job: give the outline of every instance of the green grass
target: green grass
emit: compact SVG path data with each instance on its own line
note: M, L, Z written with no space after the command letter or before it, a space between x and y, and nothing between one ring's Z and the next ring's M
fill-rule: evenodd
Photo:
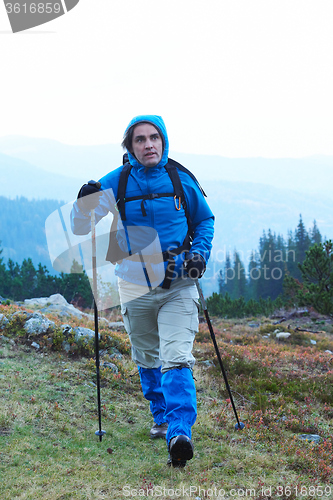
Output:
M214 327L240 418L247 426L242 432L234 432L235 419L223 380L216 364L207 368L199 362L215 358L206 326L202 324L195 347L197 362L194 374L196 381L198 400L198 419L193 428L195 456L182 471L166 467L167 453L165 441L148 439L152 423L148 403L142 396L138 375L129 355L125 353L122 361L118 362L119 376L102 369L102 426L107 432L101 443L94 434L98 427L94 363L89 357L72 356L45 346L42 354L26 346L24 336L15 337L15 331L3 334L15 339L15 345L0 340L0 496L1 500L35 500L157 498L240 498L263 499L333 498L333 381L332 358L317 347L304 345L304 334L300 339L300 345L289 342L277 342L274 338L264 339L259 331L247 327L246 321L231 321L216 322ZM303 441L298 436L306 433L319 434L324 438L319 445ZM322 332L318 337L325 345L332 340L331 333ZM118 345L124 345L126 335L117 332ZM218 490L224 490L226 495L218 497Z

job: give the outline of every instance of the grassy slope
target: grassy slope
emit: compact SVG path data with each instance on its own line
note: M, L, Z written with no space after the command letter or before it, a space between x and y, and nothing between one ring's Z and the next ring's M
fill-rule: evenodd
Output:
M0 341L0 450L1 500L137 498L149 497L164 498L243 498L262 499L333 498L333 423L333 384L332 357L325 349L333 350L332 325L316 325L308 319L308 330L320 329L321 333L295 333L287 341L279 343L274 337L272 321L260 318L261 328L250 328L247 321L214 321L216 334L241 420L247 424L242 432L234 432L235 420L224 384L216 364L206 367L201 361L215 359L207 328L201 324L195 347L195 354L198 361L194 372L198 396L198 418L193 430L195 457L183 470L171 469L165 466L167 455L165 441L148 439L152 422L147 403L142 396L137 372L130 358L125 334L116 333L114 337L125 353L122 362L118 362L119 374L115 376L109 369L102 370L103 427L107 432L101 444L94 434L98 427L96 411L96 388L92 383L95 379L93 359L75 355L75 359L46 347L41 354L25 344L27 340L10 330L1 332L16 342ZM319 445L302 441L298 436L305 433L318 434L324 438ZM0 306L0 313L7 313L11 307ZM317 339L316 347L310 344L310 339ZM217 494L223 488L225 496ZM271 331L269 338L262 337Z

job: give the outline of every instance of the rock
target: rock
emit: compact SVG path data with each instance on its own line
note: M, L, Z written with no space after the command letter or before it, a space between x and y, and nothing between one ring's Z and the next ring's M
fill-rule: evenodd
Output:
M316 345L317 343L315 340L311 339L310 340L310 341L312 345Z
M94 315L81 312L80 310L76 308L71 304L69 304L65 298L60 294L54 294L49 297L46 297L27 299L24 301L24 305L29 306L34 306L40 308L41 312L46 313L56 314L59 316L74 316L80 319L84 317L90 320L94 321ZM115 329L119 329L124 328L124 322L110 322L105 318L99 318L99 322L107 327Z
M108 324L109 328L113 329L124 328L124 323L121 321L117 322L108 322Z
M68 354L69 350L70 352L71 346L68 342L64 341L63 340L62 345L63 348Z
M72 315L82 319L83 316L87 317L92 318L92 315L88 315L76 309L73 305L68 303L66 299L60 294L54 294L49 297L34 298L25 300L24 303L27 306L34 306L42 308L41 311L45 313L50 313L57 314L61 316L67 316Z
M116 347L113 347L112 349L112 353L110 354L109 355L110 358L117 359L122 359L123 357L123 356Z
M0 314L0 330L4 329L9 322L9 321L5 315L4 314Z
M14 319L16 316L21 317L23 317L24 321L26 321L32 318L35 315L32 313L28 313L27 311L21 310L19 311L17 311L10 316L10 319Z
M117 359L119 360L123 358L123 356L119 351L118 353L114 353L109 355L110 358L113 359Z
M45 317L39 313L35 313L31 318L27 320L24 326L24 328L28 334L29 335L38 335L45 334L56 327L54 322L49 320Z
M16 344L14 340L6 337L7 336L1 335L0 338L0 340L4 342L8 342L13 346L17 345Z
M103 325L109 326L109 322L106 318L102 317L99 317L99 322L101 325L105 324Z
M329 350L325 350L325 353L332 354L333 354L333 352Z
M75 336L75 342L77 342L81 339L83 339L86 343L90 340L95 338L95 332L88 328L80 327L76 327L74 328ZM100 335L99 333L99 337L100 339Z
M34 342L32 342L31 347L34 347L36 349L40 349L40 345L38 343Z
M70 325L66 324L62 324L60 328L61 328L63 334L67 339L69 336L73 332L73 328Z
M71 304L67 304L66 306L54 304L48 306L41 309L41 312L47 313L56 314L60 316L74 316L80 319L85 316L85 317L89 315L83 313L77 309Z
M114 372L112 373L118 374L118 368L115 364L108 362L103 362L103 363L102 367L104 368L108 368L112 370Z
M204 367L208 368L215 365L214 364L211 360L205 360L200 363L203 365L204 365Z
M291 335L291 333L287 332L278 332L280 333L276 334L276 338L279 339L286 339L290 337Z
M55 304L64 306L68 305L68 303L66 299L60 294L54 294L49 297L34 298L30 299L25 299L24 302L25 305L35 306L39 306L41 307L49 305L55 305Z
M249 323L248 326L252 328L261 326L258 324L260 323Z
M321 439L322 438L318 435L312 434L305 434L298 436L301 438L299 439L305 440L310 442L319 443Z

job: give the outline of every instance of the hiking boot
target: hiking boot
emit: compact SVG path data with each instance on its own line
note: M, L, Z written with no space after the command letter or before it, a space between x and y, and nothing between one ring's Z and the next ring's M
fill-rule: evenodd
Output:
M161 424L154 423L154 424L150 431L150 437L154 439L155 438L166 438L166 435L168 427L168 423L166 422L165 422Z
M177 461L172 460L170 453L169 453L167 462L167 466L171 466L171 465L175 468L181 468L185 467L186 464L186 460L182 461Z
M169 447L169 458L167 464L176 467L184 467L187 460L193 459L193 452L194 450L192 442L190 438L184 435L179 435L174 437L170 440Z

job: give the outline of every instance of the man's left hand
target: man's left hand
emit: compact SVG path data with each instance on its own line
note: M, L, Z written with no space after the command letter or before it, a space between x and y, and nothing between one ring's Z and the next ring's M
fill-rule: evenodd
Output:
M192 279L198 279L202 277L206 269L206 265L204 260L202 256L199 254L192 254L190 259L187 261L186 266L186 270L188 274L188 276Z

